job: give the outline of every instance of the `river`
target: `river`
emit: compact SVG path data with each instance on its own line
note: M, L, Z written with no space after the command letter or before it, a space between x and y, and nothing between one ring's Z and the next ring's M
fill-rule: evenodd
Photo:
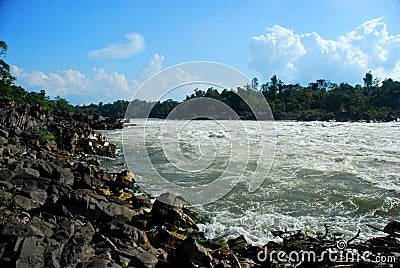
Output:
M309 229L313 231L323 231L326 223L331 230L350 238L360 227L361 231L360 239L365 239L378 233L365 225L370 224L382 227L388 220L398 218L400 212L400 123L350 123L328 122L291 122L275 121L273 129L268 128L269 139L262 139L263 132L257 131L258 126L268 123L251 121L231 121L224 124L213 121L189 121L183 124L177 120L154 120L134 119L125 129L102 132L125 154L114 161L106 163L107 168L114 171L127 168L127 162L132 172L140 176L139 184L146 190L156 195L164 191L150 179L156 173L166 180L195 193L198 185L205 185L224 176L234 177L235 172L243 172L224 196L195 208L212 218L210 223L199 226L204 230L207 237L213 239L226 239L243 234L250 243L260 244L277 239L271 232L278 230L288 230ZM262 184L254 191L249 191L249 182L257 167L261 166ZM270 143L267 154L260 151L263 142ZM182 158L192 164L180 166ZM179 150L180 157L175 157L175 149ZM193 163L199 164L198 169Z

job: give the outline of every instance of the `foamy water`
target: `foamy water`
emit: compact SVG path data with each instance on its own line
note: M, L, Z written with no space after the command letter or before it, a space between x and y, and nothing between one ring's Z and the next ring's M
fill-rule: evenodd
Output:
M164 120L145 121L140 119L131 121L137 125L124 128L124 147L135 152L135 159L130 159L139 164L149 155L155 170L168 180L182 186L189 187L208 183L221 176L232 160L232 152L239 155L233 160L242 159L246 162L244 175L236 186L224 197L210 204L196 208L213 218L210 224L200 226L210 239L225 239L243 234L252 243L264 243L270 240L277 240L270 231L285 230L310 229L316 231L324 231L323 225L328 224L332 230L340 231L349 236L361 228L361 239L366 238L377 233L366 226L367 223L382 227L388 220L398 218L400 211L400 123L347 123L325 122L275 122L276 149L267 158L273 154L274 158L271 168L262 185L255 191L250 193L246 176L250 176L257 165L264 164L258 150L261 140L256 125L262 122L246 121L246 132L234 125L244 123L240 121L230 121L227 129L211 121L194 121L181 129L177 121L166 122L170 128L163 128ZM186 160L193 161L203 158L209 165L194 172L179 168L174 160L170 163L169 158L174 157L165 152L171 151L168 147L173 140L178 141L180 151ZM151 176L151 172L138 166L137 170L131 170L142 177L143 188L161 193L164 189L157 189L157 185L146 185L146 176ZM103 132L122 150L122 137L121 130ZM243 141L250 150L234 151L231 141ZM147 152L135 151L145 131ZM122 158L108 164L110 168L118 170L125 168ZM203 144L213 145L208 147Z

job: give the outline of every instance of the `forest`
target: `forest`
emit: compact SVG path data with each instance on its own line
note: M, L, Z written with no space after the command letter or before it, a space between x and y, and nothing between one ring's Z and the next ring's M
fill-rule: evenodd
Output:
M92 114L116 118L125 118L147 117L164 119L176 107L182 103L192 99L204 97L216 99L231 107L241 119L254 119L254 116L246 103L237 94L238 90L243 94L251 95L251 92L261 92L267 101L276 120L325 120L352 121L368 120L390 121L400 117L400 82L389 78L384 79L374 78L371 72L367 72L364 77L360 77L360 81L363 81L363 85L358 84L354 86L344 82L338 84L328 80L320 79L305 86L298 84L286 84L274 75L267 82L260 83L258 78L253 78L250 83L239 88L218 90L212 87L205 89L198 88L183 101L169 99L161 102L150 102L134 99L128 109L129 101L125 100L118 100L111 103L103 103L84 105L72 105L65 99L58 96L53 99L46 95L45 90L28 92L22 87L15 85L16 77L11 75L9 66L4 60L7 49L7 45L4 41L0 41L0 96L7 101L23 104L27 103L41 106L45 109Z

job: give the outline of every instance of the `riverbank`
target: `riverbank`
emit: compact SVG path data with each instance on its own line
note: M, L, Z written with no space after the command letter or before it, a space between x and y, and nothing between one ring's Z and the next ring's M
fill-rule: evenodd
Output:
M115 146L94 129L110 129L122 127L119 121L104 118L68 113L50 113L37 106L20 106L1 101L0 114L0 142L1 162L0 179L1 192L0 267L216 267L278 267L286 264L293 265L301 260L290 260L290 255L278 257L275 252L292 252L310 251L321 257L321 261L308 259L303 262L303 267L333 267L339 264L354 266L365 264L370 266L389 265L399 261L399 243L400 223L390 222L383 230L388 235L371 239L365 242L357 242L357 234L349 239L329 231L328 226L323 234L300 231L275 232L276 236L281 238L281 243L270 242L264 247L250 245L243 237L225 241L207 241L195 224L204 221L199 215L187 209L183 200L169 193L162 195L152 204L149 197L135 184L135 175L127 171L116 173L107 173L95 157L85 162L76 162L76 156L84 154L115 157ZM339 260L340 253L357 251L361 255L370 252L366 259L352 260ZM388 262L377 261L377 256L388 256ZM338 242L346 242L346 247L338 248ZM321 253L333 251L332 255Z

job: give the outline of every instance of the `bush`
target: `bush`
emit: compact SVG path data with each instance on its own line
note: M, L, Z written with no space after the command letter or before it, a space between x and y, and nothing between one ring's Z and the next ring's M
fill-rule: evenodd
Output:
M3 225L10 221L11 218L18 216L21 211L21 209L12 199L14 195L14 193L9 191L4 187L0 190L0 224Z
M33 137L39 141L41 143L47 143L55 139L55 135L51 132L46 129L34 128L32 131Z

